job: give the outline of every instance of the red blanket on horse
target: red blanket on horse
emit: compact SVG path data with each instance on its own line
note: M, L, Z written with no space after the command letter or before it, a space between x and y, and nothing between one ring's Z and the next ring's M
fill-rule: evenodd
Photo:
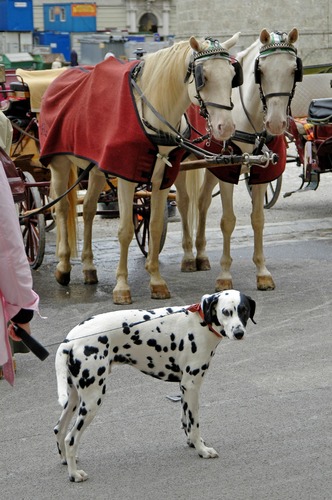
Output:
M279 177L284 172L286 163L286 144L284 136L275 136L267 145L270 150L279 155L279 159L276 165L270 164L266 169L254 164L250 169L249 184L259 184L271 182ZM229 165L211 168L210 170L219 180L234 184L238 184L241 169L241 165ZM188 118L190 123L199 133L192 131L191 139L206 135L206 122L199 114L199 109L191 105L187 112ZM213 153L221 154L222 146L223 145L212 139L210 146L206 146L206 140L199 146ZM237 145L233 144L234 154L242 154L241 150Z
M43 97L39 124L41 151L40 161L47 166L54 154L71 154L95 163L100 169L117 177L140 183L148 183L152 176L158 150L144 130L137 110L130 82L132 72L138 61L125 63L111 57L93 67L71 67L51 83ZM166 165L162 188L170 187L176 178L184 152L177 148L170 153L169 157L172 167Z

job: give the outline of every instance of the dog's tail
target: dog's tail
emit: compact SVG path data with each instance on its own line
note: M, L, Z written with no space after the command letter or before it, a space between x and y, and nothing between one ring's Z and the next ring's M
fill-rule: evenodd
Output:
M69 351L68 348L68 344L66 344L66 347L60 346L56 354L55 362L55 366L57 382L58 400L60 405L64 408L68 400L69 396L68 391L68 355Z

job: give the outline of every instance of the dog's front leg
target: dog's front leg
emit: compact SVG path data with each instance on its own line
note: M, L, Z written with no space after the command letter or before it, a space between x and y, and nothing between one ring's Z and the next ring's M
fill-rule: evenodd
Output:
M218 453L212 448L206 446L200 434L199 417L199 399L201 380L199 384L195 379L191 378L186 380L186 382L182 381L181 385L182 397L182 425L187 437L187 441L188 445L196 449L200 457L205 458L213 458L218 457Z

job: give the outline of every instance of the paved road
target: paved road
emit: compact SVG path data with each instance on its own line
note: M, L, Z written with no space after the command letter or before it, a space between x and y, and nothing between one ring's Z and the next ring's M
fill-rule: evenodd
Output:
M167 400L165 395L178 393L177 384L164 384L127 367L115 369L110 382L108 398L83 438L80 449L80 466L88 472L89 480L81 485L68 482L66 468L59 463L52 430L60 413L57 399L53 364L57 345L73 325L91 314L116 309L110 299L114 281L114 264L117 259L116 220L96 220L95 253L99 271L100 284L90 287L82 285L79 261L75 260L71 285L63 289L54 282L54 233L47 234L47 253L42 267L34 273L35 288L41 294L41 312L47 319L34 318L34 334L48 347L51 355L42 363L31 354L17 356L18 370L15 389L1 381L0 474L1 497L7 500L53 499L176 500L224 499L231 500L330 500L332 496L332 447L331 432L332 368L331 304L332 300L332 179L325 173L318 191L281 198L273 209L266 211L266 257L277 286L274 292L258 292L255 287L255 270L251 261L252 241L249 223L250 201L244 185L237 188L236 207L238 220L233 249L233 268L234 286L251 295L257 302L256 325L250 323L246 340L242 342L222 341L202 389L201 408L201 427L205 441L219 451L220 459L202 460L187 446L180 425L180 405ZM219 265L221 238L219 231L219 200L215 199L210 213L208 238L212 268L208 273L179 274L181 233L179 222L169 223L167 240L161 258L161 267L172 291L172 299L156 304L187 304L198 300L203 293L212 291ZM143 258L134 242L129 256L134 307L154 307L156 303L150 299ZM284 175L283 192L297 187L299 171L291 165Z

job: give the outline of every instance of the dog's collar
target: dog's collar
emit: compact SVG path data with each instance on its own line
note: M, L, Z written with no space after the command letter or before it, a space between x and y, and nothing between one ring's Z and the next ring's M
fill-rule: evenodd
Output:
M198 313L202 319L206 322L202 308L200 303L196 303L198 304L193 304L187 307L187 310L191 312L198 312ZM223 338L223 335L219 332L213 328L211 324L207 324L208 327L210 331L220 338Z

